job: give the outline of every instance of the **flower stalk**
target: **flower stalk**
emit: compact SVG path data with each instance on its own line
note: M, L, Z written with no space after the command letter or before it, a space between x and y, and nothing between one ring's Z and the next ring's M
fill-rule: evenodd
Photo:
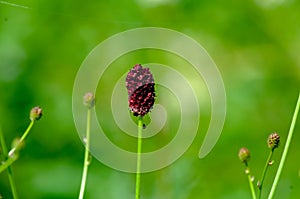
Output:
M18 151L21 147L23 145L24 141L28 135L33 126L35 122L35 121L39 120L42 116L42 110L39 106L35 106L37 107L32 108L30 112L30 116L29 117L31 121L29 125L25 131L20 139L21 140L18 140L16 145L8 152L9 157L13 157L15 155L16 151Z
M280 141L280 137L276 132L271 134L270 134L267 140L267 143L270 150L268 157L263 170L261 179L257 184L259 190L258 191L258 199L262 198L261 197L262 190L264 181L268 168L272 165L271 162L272 162L271 160L273 153L276 148L278 148Z
M256 199L256 195L253 183L253 177L251 175L250 169L248 165L248 162L250 158L250 151L246 148L244 147L239 150L238 156L242 163L244 163L246 167L245 172L245 173L247 176L250 188L251 194L253 199Z
M84 162L82 178L80 191L79 198L80 199L82 199L84 195L86 181L87 177L88 167L90 163L89 159L89 155L90 139L90 114L91 110L89 109L88 108L87 119L87 123L86 136L84 140L85 140L85 149Z
M2 167L5 169L7 168L8 176L10 185L12 192L13 197L14 199L18 199L18 193L17 195L16 185L13 173L13 169L12 169L11 165L14 161L11 160L15 160L12 158L9 159L12 161L13 162L8 162L8 158L9 158L7 154L8 151L7 148L3 134L1 127L0 128L0 140L4 157L6 160L6 167ZM3 166L2 164L1 166Z
M10 156L8 157L12 157L14 156L16 151L18 151L21 147L22 144L28 135L34 124L34 120L31 120L30 124L29 125L20 139L14 147L10 150L8 154Z
M288 151L292 138L294 131L295 126L300 108L300 92L298 98L296 105L293 116L289 131L287 139L285 145L284 149L279 165L276 175L274 180L269 194L268 199L272 199L273 197L279 181L280 176L282 172L283 168L287 155Z
M251 175L250 169L246 161L245 166L246 164L246 168L245 172L248 178L248 180L250 188L251 194L253 199L256 199L256 195L253 183L253 177Z
M261 179L262 180L258 181L257 187L258 185L258 199L262 198L261 197L262 189L264 181L269 165L270 166L269 162L270 163L273 153L273 149L272 151L271 149L269 154L263 170Z
M142 116L139 116L138 123L138 137L137 154L137 164L136 169L136 191L135 198L138 199L140 198L140 189L141 167L141 159L142 141L142 134L143 124L143 120Z
M126 77L126 86L128 93L128 101L129 109L133 114L134 116L138 117L138 135L137 152L136 175L135 199L140 199L140 194L141 172L141 162L142 140L142 131L144 127L143 120L143 116L147 114L152 108L154 104L155 100L155 85L152 73L150 72L149 68L143 68L141 64L136 64L128 73Z
M29 117L31 121L29 125L23 134L20 140L17 139L12 149L8 152L3 133L1 127L0 128L0 141L2 148L5 160L1 165L0 168L0 173L6 169L7 169L8 173L9 181L11 187L12 193L14 199L18 199L18 195L16 189L16 184L14 179L13 172L11 165L18 159L19 155L18 153L24 144L24 141L32 128L35 121L40 119L42 116L42 109L38 106L35 107L31 109Z
M95 103L95 96L91 93L86 93L84 97L84 105L88 108L87 113L87 119L86 134L84 139L85 145L84 162L82 176L81 184L80 188L79 199L83 199L86 185L87 175L88 171L88 167L90 164L91 159L89 158L90 156L89 150L90 146L90 133L91 115L91 109L94 107Z

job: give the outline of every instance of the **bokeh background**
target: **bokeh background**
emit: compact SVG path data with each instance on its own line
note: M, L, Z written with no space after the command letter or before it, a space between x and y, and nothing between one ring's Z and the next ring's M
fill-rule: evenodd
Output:
M96 1L46 0L42 1L30 0L8 0L0 2L0 122L8 144L15 138L22 135L29 122L28 113L33 106L40 105L44 111L43 119L37 122L29 136L18 160L13 166L20 198L63 199L78 197L81 177L84 147L76 131L72 114L72 90L77 71L85 58L92 49L102 41L114 34L133 28L148 26L164 27L179 31L193 38L204 46L217 65L223 78L227 95L227 117L221 137L212 152L203 159L198 159L198 152L210 119L210 107L208 94L203 94L203 104L198 135L192 145L184 155L172 165L158 171L142 175L142 198L161 198L180 199L215 198L226 199L251 197L243 166L237 158L238 149L244 146L249 148L252 156L250 164L254 177L259 178L268 153L266 139L270 133L276 131L282 136L282 145L274 154L275 165L270 169L265 182L265 192L269 189L283 149L299 90L300 76L300 11L300 2L296 0L258 0L230 1L212 0L208 1L190 0L160 0ZM110 198L134 198L135 175L116 171L93 159L89 172L86 189L86 198ZM298 123L275 198L298 198L300 194L300 146L300 127ZM5 198L12 198L6 171L0 174L0 194ZM150 62L153 56L150 51L135 55L137 62ZM130 60L125 67L129 69L135 64L133 55ZM175 122L169 129L177 127ZM109 110L103 109L102 114Z

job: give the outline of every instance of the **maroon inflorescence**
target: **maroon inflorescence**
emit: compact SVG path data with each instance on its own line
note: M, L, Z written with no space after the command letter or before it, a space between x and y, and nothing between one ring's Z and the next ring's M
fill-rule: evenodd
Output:
M128 101L130 110L132 111L134 116L143 116L148 113L151 109L154 103L155 99L155 93L154 84L155 86L154 80L152 74L149 69L150 68L143 68L141 64L137 64L131 69L127 75L126 80L126 87L128 91Z

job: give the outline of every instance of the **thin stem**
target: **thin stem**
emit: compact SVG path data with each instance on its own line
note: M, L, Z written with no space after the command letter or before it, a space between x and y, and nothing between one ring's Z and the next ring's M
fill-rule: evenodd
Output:
M271 190L269 194L268 199L272 199L278 183L280 176L282 172L283 167L286 159L288 150L291 142L295 126L298 114L300 107L300 92L299 95L298 100L297 102L292 120L288 135L286 143L284 149L278 169L274 180L272 185Z
M252 197L254 199L256 199L256 195L255 190L253 185L253 181L251 175L250 168L248 166L247 162L245 162L246 168L245 172L247 175L250 188Z
M12 193L14 199L18 199L18 193L17 195L16 185L13 173L12 167L10 165L7 169L8 173L9 181L11 187Z
M26 130L22 136L20 140L20 142L23 142L26 137L30 131L34 123L34 119L33 121L32 119L29 125Z
M143 124L143 120L142 116L139 116L138 123L138 138L137 155L137 162L136 179L136 197L134 198L139 199L140 197L140 178L141 162L141 157L142 141L142 134Z
M261 179L259 182L258 187L259 191L258 189L258 199L262 198L261 197L262 190L263 184L267 171L270 162L273 154L273 150L271 149L266 162L264 167Z
M88 167L90 163L89 159L89 155L90 139L90 120L91 110L89 107L87 114L87 120L86 135L85 140L84 138L86 144L85 149L84 163L83 170L81 185L79 197L79 199L83 199L85 188L86 181L87 177Z
M2 162L0 166L0 173L1 173L11 165L18 159L18 155L15 155L11 157L8 157L6 161Z
M12 194L14 199L18 199L18 196L16 188L16 184L14 178L13 171L11 166L7 166L8 175L9 179L10 186L12 191ZM3 152L5 159L9 158L8 157L7 152L8 152L7 148L3 134L1 127L0 128L0 139Z
M29 133L34 123L34 119L33 121L32 119L29 125L24 133L20 139L17 145L9 151L8 155L11 157L13 156L15 151L16 151L20 144L21 143L23 142Z

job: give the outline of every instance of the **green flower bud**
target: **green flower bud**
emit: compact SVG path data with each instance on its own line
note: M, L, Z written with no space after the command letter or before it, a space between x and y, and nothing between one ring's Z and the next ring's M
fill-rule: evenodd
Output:
M240 149L238 155L239 159L244 163L245 163L249 160L250 156L250 153L248 149L243 147L243 148Z
M270 134L267 141L268 147L272 150L273 150L279 146L280 141L280 137L276 132L271 134Z
M39 106L35 106L37 107L32 108L30 112L30 120L33 121L39 120L42 116L42 110Z
M89 92L85 94L83 98L84 104L86 106L89 108L90 108L94 107L95 103L95 96L90 92Z

